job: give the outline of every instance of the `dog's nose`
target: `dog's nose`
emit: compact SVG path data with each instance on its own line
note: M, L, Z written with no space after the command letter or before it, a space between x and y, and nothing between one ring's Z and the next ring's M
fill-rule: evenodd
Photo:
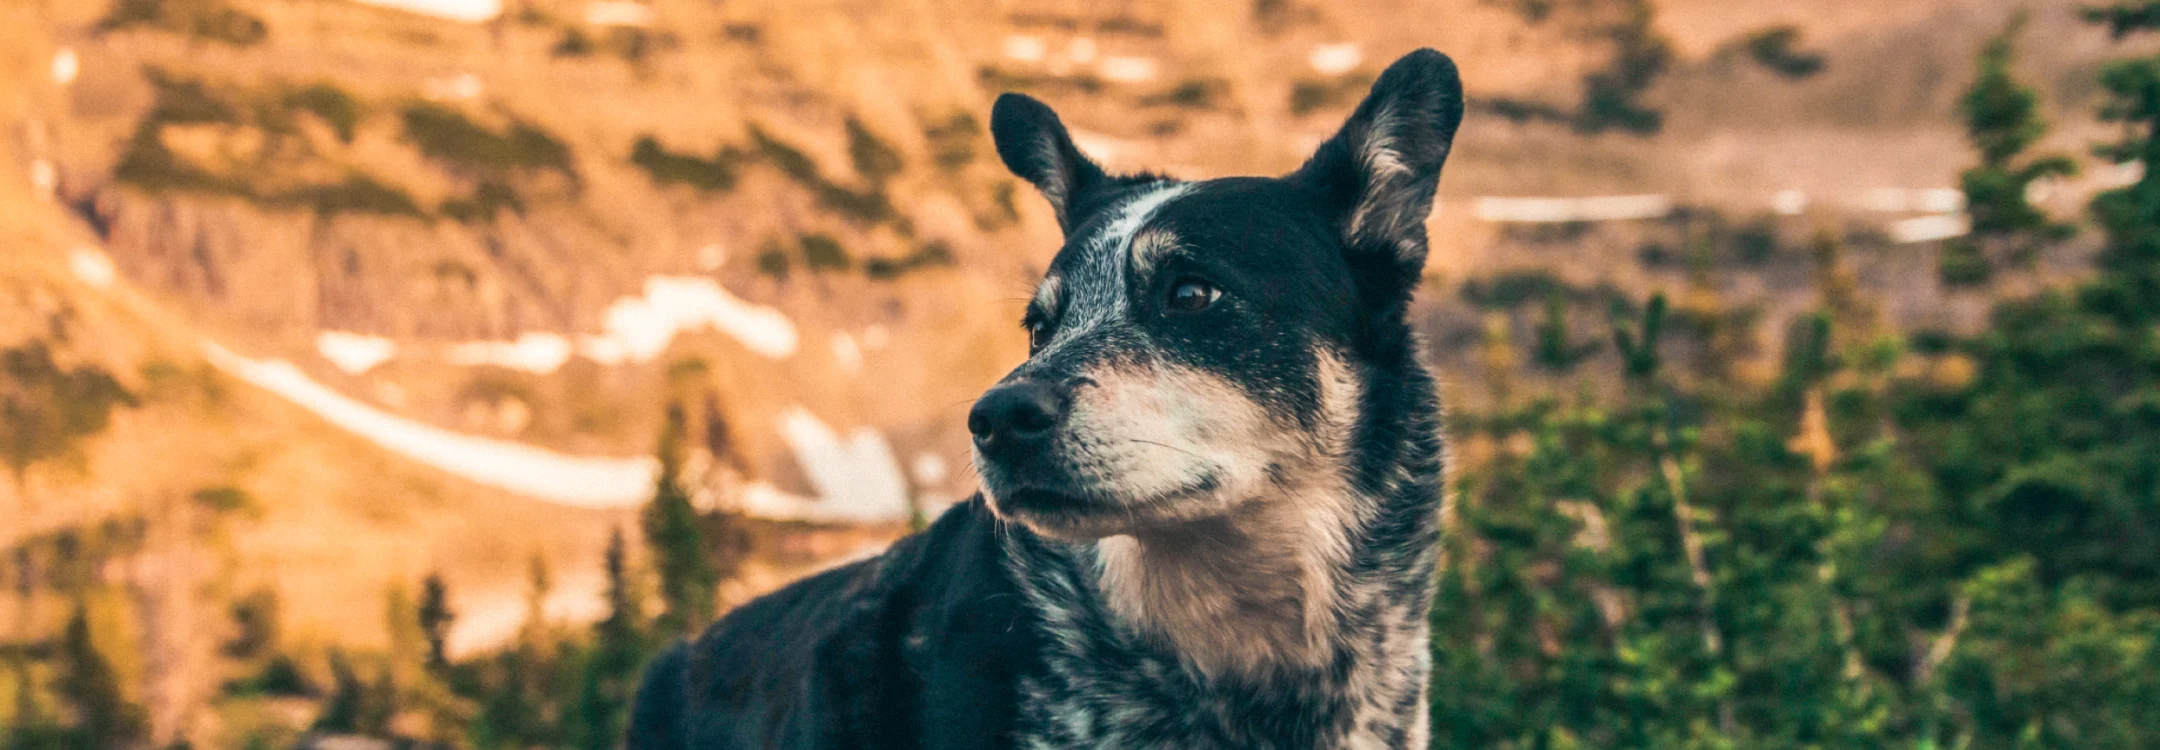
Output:
M1021 381L995 387L983 395L970 410L967 425L978 447L986 452L1011 452L1037 448L1049 438L1064 417L1066 401L1052 386L1030 381Z

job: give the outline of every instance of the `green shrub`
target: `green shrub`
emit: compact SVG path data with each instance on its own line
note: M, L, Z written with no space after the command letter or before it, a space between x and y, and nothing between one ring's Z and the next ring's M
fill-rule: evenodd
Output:
M857 118L852 115L846 118L845 125L850 159L857 175L873 185L881 185L904 169L904 160L900 153L882 140Z
M492 221L500 211L507 210L521 214L525 209L525 204L514 188L504 182L493 179L484 179L477 184L471 196L446 200L437 208L439 212L450 219L463 223L478 223Z
M1972 287L1986 284L1994 275L1994 267L1979 245L1968 239L1961 238L1943 244L1938 264L1938 274L1943 284L1953 287Z
M44 341L36 340L0 351L0 461L19 479L30 466L43 461L78 457L84 441L105 431L116 408L136 406L138 399L102 368L87 364L63 368Z
M1218 108L1227 100L1230 90L1229 81L1219 78L1203 78L1183 81L1169 89L1140 97L1137 103L1147 107L1173 107L1186 109L1209 110ZM1299 109L1299 90L1294 86L1292 97L1292 110L1298 114L1304 114Z
M948 171L957 171L971 164L978 156L978 150L983 134L983 128L972 115L965 111L957 111L942 120L930 123L924 128L933 161L939 168Z
M565 30L557 42L550 50L553 55L559 57L582 57L592 54L595 50L595 45L582 29L576 28L570 28Z
M1100 94L1105 88L1104 82L1097 76L1089 74L1059 76L1009 72L994 66L978 67L977 76L978 82L984 89L998 91L1059 92L1092 95Z
M506 131L499 133L476 123L457 110L433 103L416 101L406 105L401 112L405 138L426 156L453 168L478 174L499 175L517 171L551 170L568 175L574 175L568 146L538 127L514 118Z
M873 258L866 261L864 267L866 275L876 280L891 280L920 269L953 265L954 259L950 247L943 242L933 241L922 244L908 255L898 258Z
M206 83L199 79L180 78L157 68L149 68L145 74L153 89L153 105L145 118L146 122L158 124L194 124L207 123L240 124L245 121L241 114L242 108L221 93L213 92Z
M1764 68L1787 78L1805 78L1820 72L1826 61L1821 53L1803 51L1798 48L1803 32L1796 26L1785 24L1762 29L1747 35L1740 43L1751 59Z
M141 27L182 34L196 38L239 46L250 46L264 41L269 33L267 27L260 18L216 0L116 0L111 9L94 27L101 32Z
M632 147L631 162L643 169L651 180L660 184L685 184L702 191L725 191L733 188L738 179L738 164L745 159L742 154L731 147L722 148L714 158L708 159L670 152L650 135L639 138Z
M878 188L854 189L824 181L820 181L810 186L820 206L855 221L870 224L896 219L898 215L888 196Z
M1295 116L1303 116L1348 105L1362 95L1374 80L1370 75L1359 73L1330 79L1303 78L1293 82L1288 102L1289 111Z
M283 98L283 103L287 109L312 113L331 126L341 141L351 143L355 136L358 125L365 115L364 106L352 95L332 83L319 82L289 91Z
M789 276L792 264L788 252L776 242L770 240L761 249L755 260L757 270L762 274L783 281Z
M296 205L306 207L321 215L330 216L343 213L375 214L421 218L426 214L408 193L385 184L371 176L358 172L349 172L341 181L329 184L304 186L268 199L272 205Z
M1654 9L1648 0L1628 0L1629 7L1623 20L1610 26L1604 33L1613 49L1612 56L1605 66L1584 76L1584 99L1575 119L1575 127L1581 132L1596 133L1616 129L1638 134L1654 134L1662 128L1662 114L1641 103L1641 98L1670 65L1673 55L1670 42L1654 28Z
M1566 283L1550 271L1536 269L1508 271L1483 278L1467 280L1459 293L1469 303L1485 309L1513 309L1533 299L1543 298L1555 292L1567 293L1570 289Z
M749 133L755 153L767 163L780 170L783 174L803 184L816 184L824 181L815 162L806 154L769 135L762 127L753 124L749 128Z
M1768 261L1775 256L1780 246L1776 223L1767 219L1744 224L1731 232L1729 239L1735 255L1741 262L1751 265L1759 265Z
M231 178L213 174L189 163L170 151L159 137L160 129L153 123L147 121L140 125L124 146L114 170L114 178L120 182L151 191L173 191L196 192L253 198L253 192L248 185Z
M838 240L828 235L820 233L805 234L798 240L806 266L815 272L848 270L853 264L852 258Z

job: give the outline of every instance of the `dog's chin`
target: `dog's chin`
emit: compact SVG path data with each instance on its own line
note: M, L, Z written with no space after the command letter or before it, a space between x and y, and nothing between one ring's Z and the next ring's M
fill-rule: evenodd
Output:
M1018 523L1043 537L1071 541L1089 541L1128 532L1131 520L1125 513L1121 504L1114 499L1093 497L1041 489L1023 488L999 492L993 491L985 493L992 508L999 516Z
M993 511L1001 517L1019 523L1042 537L1069 541L1091 541L1113 536L1135 534L1191 521L1192 512L1207 504L1214 487L1204 483L1190 488L1143 498L1132 498L1031 487L1012 488L1000 491L986 487L986 497Z

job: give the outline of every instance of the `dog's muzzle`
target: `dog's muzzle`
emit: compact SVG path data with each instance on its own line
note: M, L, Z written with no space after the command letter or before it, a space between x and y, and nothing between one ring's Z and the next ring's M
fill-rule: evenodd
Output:
M1032 380L1022 380L998 386L985 393L972 407L967 422L976 447L983 457L1002 464L1025 463L1037 458L1051 445L1070 407L1070 399L1052 386Z

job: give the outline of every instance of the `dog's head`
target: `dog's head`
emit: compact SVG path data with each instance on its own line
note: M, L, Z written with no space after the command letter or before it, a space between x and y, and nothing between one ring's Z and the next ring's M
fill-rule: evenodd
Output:
M999 155L1014 173L1036 186L1055 211L1066 238L1022 320L1030 335L1032 356L977 401L967 419L991 508L1047 536L1077 540L1148 531L1224 517L1343 471L1363 392L1378 368L1404 366L1405 309L1423 270L1427 247L1424 224L1463 109L1462 86L1451 59L1423 49L1389 66L1344 126L1297 171L1281 178L1243 177L1187 182L1151 176L1111 176L1077 149L1055 113L1035 99L1008 93L995 104L991 123Z

